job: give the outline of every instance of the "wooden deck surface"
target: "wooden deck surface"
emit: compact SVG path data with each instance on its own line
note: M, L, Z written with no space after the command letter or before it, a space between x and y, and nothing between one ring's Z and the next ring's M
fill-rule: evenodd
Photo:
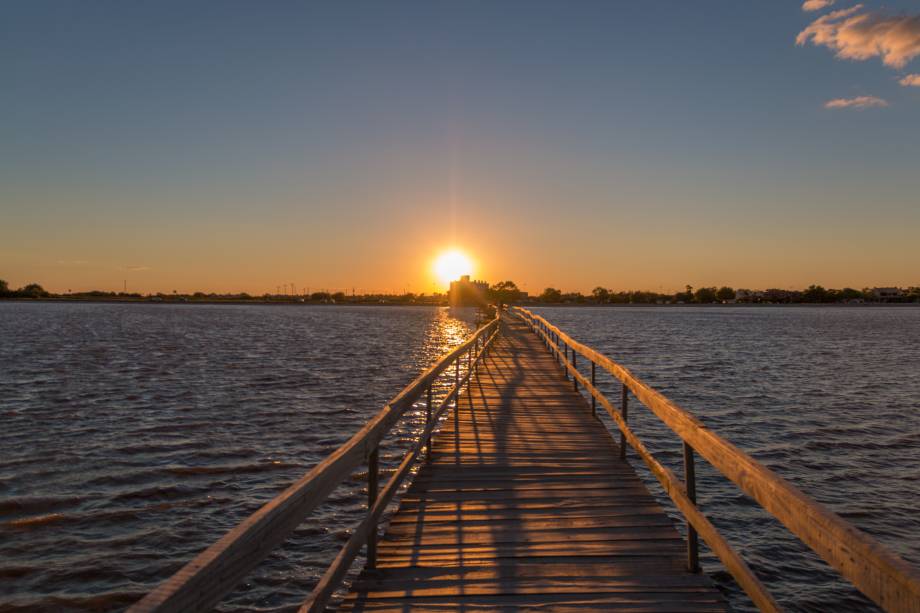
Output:
M686 544L627 462L618 459L618 446L603 425L592 416L587 401L573 389L548 351L524 324L506 321L503 335L454 413L434 439L432 461L423 465L378 546L377 569L363 571L339 609L345 611L461 611L516 610L725 611L725 601L706 576L686 572Z

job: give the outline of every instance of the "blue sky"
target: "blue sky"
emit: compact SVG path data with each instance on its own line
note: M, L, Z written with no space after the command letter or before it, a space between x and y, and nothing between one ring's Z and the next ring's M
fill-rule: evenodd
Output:
M920 284L915 241L920 222L920 91L898 81L920 71L920 57L894 69L880 58L840 59L826 45L795 45L796 35L821 16L856 5L840 1L823 11L803 12L800 2L438 2L396 3L208 2L29 2L5 2L0 9L0 219L6 235L0 249L0 276L15 284L37 280L54 289L119 288L125 276L136 289L267 290L287 281L303 286L430 291L427 263L438 250L454 244L471 252L483 277L516 279L534 292L547 285L586 290L598 284L619 288L673 289L686 283L766 286ZM909 17L920 13L917 2L865 3L861 13ZM881 99L888 106L824 108L828 100Z

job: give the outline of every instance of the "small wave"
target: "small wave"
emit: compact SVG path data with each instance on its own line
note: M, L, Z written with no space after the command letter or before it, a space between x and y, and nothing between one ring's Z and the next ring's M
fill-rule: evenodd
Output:
M20 579L41 570L42 569L30 566L8 566L6 567L0 567L0 579Z
M49 510L57 508L79 504L86 499L82 497L72 496L70 497L23 497L4 500L0 501L0 515L32 513Z
M276 460L276 461L248 464L223 465L213 466L176 466L163 469L167 473L180 476L203 475L231 474L244 473L255 473L303 467L302 465L294 463L288 463Z
M10 520L0 525L12 529L30 529L39 527L54 523L57 523L65 519L67 516L61 513L52 513L44 515Z
M162 499L170 499L190 496L201 490L188 487L180 486L153 486L147 488L125 492L114 497L114 500L120 501Z
M140 600L146 594L142 592L135 592L121 591L101 594L67 597L55 596L35 603L34 607L24 607L22 611L47 610L72 610L95 611L109 611L126 607Z

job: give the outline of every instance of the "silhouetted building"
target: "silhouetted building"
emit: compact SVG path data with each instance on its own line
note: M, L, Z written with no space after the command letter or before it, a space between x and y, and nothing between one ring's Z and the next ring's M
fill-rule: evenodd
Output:
M895 287L877 287L872 290L873 295L875 299L884 301L900 299L904 296L904 292L900 289Z
M470 281L469 275L464 275L459 280L451 282L448 297L449 304L452 306L479 306L487 304L488 300L488 283L480 280Z

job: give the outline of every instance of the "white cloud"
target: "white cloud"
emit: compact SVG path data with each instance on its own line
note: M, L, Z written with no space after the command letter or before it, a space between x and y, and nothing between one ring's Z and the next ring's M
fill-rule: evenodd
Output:
M802 6L802 10L808 12L818 11L828 7L834 4L836 0L805 0Z
M841 98L830 100L825 103L824 107L830 109L850 108L857 109L864 109L874 107L888 107L887 101L874 96L859 96L852 98Z
M871 12L862 12L865 5L859 4L849 8L836 11L819 17L797 35L796 45L804 45L810 42L816 46L825 46L836 52L836 56L841 59L862 60L879 57L887 67L902 68L912 59L920 54L920 15L905 15L893 16Z
M920 74L911 74L906 76L899 80L899 83L903 86L907 86L920 87Z
M127 271L135 272L146 271L150 270L150 267L141 265L130 265L125 267Z

